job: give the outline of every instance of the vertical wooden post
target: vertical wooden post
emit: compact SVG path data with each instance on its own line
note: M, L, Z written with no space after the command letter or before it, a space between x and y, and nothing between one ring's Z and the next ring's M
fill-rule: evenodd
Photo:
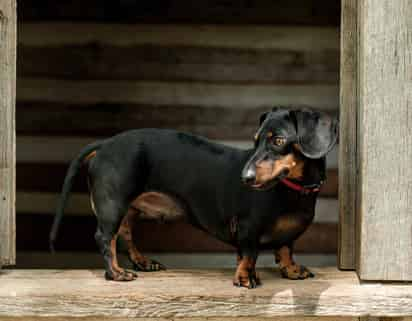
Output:
M16 0L0 0L0 265L9 265L15 263L15 93L16 71Z
M339 266L342 269L355 269L355 224L357 181L357 163L356 159L357 151L357 43L357 0L342 0L341 13L341 57L340 80L340 110L339 177L339 210L340 214L339 235L339 254L338 252Z
M358 219L357 269L361 279L374 280L412 281L412 17L412 0L363 0L358 2L358 100L358 169L359 175L357 199L358 205Z

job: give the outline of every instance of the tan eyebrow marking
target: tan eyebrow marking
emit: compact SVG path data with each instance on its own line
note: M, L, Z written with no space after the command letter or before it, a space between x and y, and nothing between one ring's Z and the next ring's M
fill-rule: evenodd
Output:
M269 138L273 136L273 133L272 132L268 132L267 135L268 139Z

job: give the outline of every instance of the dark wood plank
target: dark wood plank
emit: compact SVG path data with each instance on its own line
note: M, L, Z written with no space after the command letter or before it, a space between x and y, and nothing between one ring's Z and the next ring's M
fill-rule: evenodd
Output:
M339 50L294 51L290 50L263 50L224 48L206 48L182 46L156 46L152 45L130 46L113 46L93 43L84 46L34 47L23 45L18 47L18 76L25 77L50 77L72 79L112 79L176 81L233 82L242 83L254 82L305 83L326 83L337 84L339 79Z
M45 135L110 136L125 130L141 128L169 128L192 133L208 137L212 139L235 139L240 140L245 139L250 140L257 128L259 115L268 110L267 108L249 109L240 110L225 108L204 108L192 106L145 106L125 104L98 104L86 106L80 105L39 102L37 103L18 103L17 110L17 134L32 135Z
M68 166L68 164L44 163L18 163L16 173L16 182L18 191L49 192L60 192ZM337 169L329 169L327 172L327 180L320 193L320 197L337 197L338 181ZM72 190L74 192L87 192L86 173L85 167L83 168L75 178Z
M341 49L340 94L340 132L339 137L340 141L339 164L340 164L339 191L340 220L339 233L339 267L342 269L355 269L356 233L357 192L359 175L358 176L357 154L358 144L357 140L358 130L357 118L359 97L358 90L358 74L357 67L358 52L357 48L358 34L357 8L358 0L342 0L342 7Z
M274 106L298 106L305 105L325 111L335 112L339 105L339 86L332 84L289 84L267 83L220 83L181 81L166 82L158 81L124 80L76 80L30 77L18 78L17 85L17 102L57 103L56 106L69 104L76 105L117 104L130 104L148 106L187 106L238 109L272 108Z
M20 2L18 7L20 19L24 21L57 20L116 22L184 23L201 23L243 24L248 23L259 24L322 25L339 25L340 0L307 0L303 1L293 0L287 2L266 0L245 1L227 0L223 1L213 0L192 1L188 0L173 1L149 0L142 1L136 0L117 1L103 0L90 0L86 1L76 0L61 0L57 2L50 0L27 0Z
M231 25L203 24L169 24L165 25L159 24L135 24L93 23L51 22L35 23L23 23L19 25L19 45L42 47L86 45L93 44L131 47L144 45L163 46L180 46L208 48L236 48L262 50L272 49L306 51L339 50L339 29L335 27L313 26L300 26L248 25L243 24Z
M167 128L191 133L207 137L211 139L238 140L251 140L257 128L259 115L271 109L265 107L261 108L241 109L232 108L185 106L149 106L129 104L98 104L82 105L61 103L33 102L17 102L17 133L23 135L56 135L79 136L100 136L107 137L126 130L141 128Z
M134 231L138 248L143 251L158 252L222 252L235 251L232 247L189 225L181 222L166 224L142 221L137 223ZM97 251L94 238L96 219L92 216L65 216L62 223L56 246L59 251ZM29 214L23 214L17 213L17 251L48 251L48 236L53 217L49 215ZM337 223L313 223L297 242L296 247L296 253L336 253L337 245Z

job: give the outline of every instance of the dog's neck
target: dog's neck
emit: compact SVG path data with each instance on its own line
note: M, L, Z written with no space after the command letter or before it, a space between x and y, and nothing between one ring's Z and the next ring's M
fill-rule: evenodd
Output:
M326 162L325 157L318 159L310 159L304 156L300 156L304 158L303 176L301 178L289 179L290 181L303 187L319 186L322 185L326 178L325 170L326 168Z

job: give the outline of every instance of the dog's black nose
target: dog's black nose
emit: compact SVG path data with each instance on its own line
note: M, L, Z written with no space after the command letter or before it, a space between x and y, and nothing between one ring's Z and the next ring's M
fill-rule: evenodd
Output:
M241 178L243 183L248 184L254 183L256 178L256 172L253 170L249 168L250 169L245 170L242 174Z

